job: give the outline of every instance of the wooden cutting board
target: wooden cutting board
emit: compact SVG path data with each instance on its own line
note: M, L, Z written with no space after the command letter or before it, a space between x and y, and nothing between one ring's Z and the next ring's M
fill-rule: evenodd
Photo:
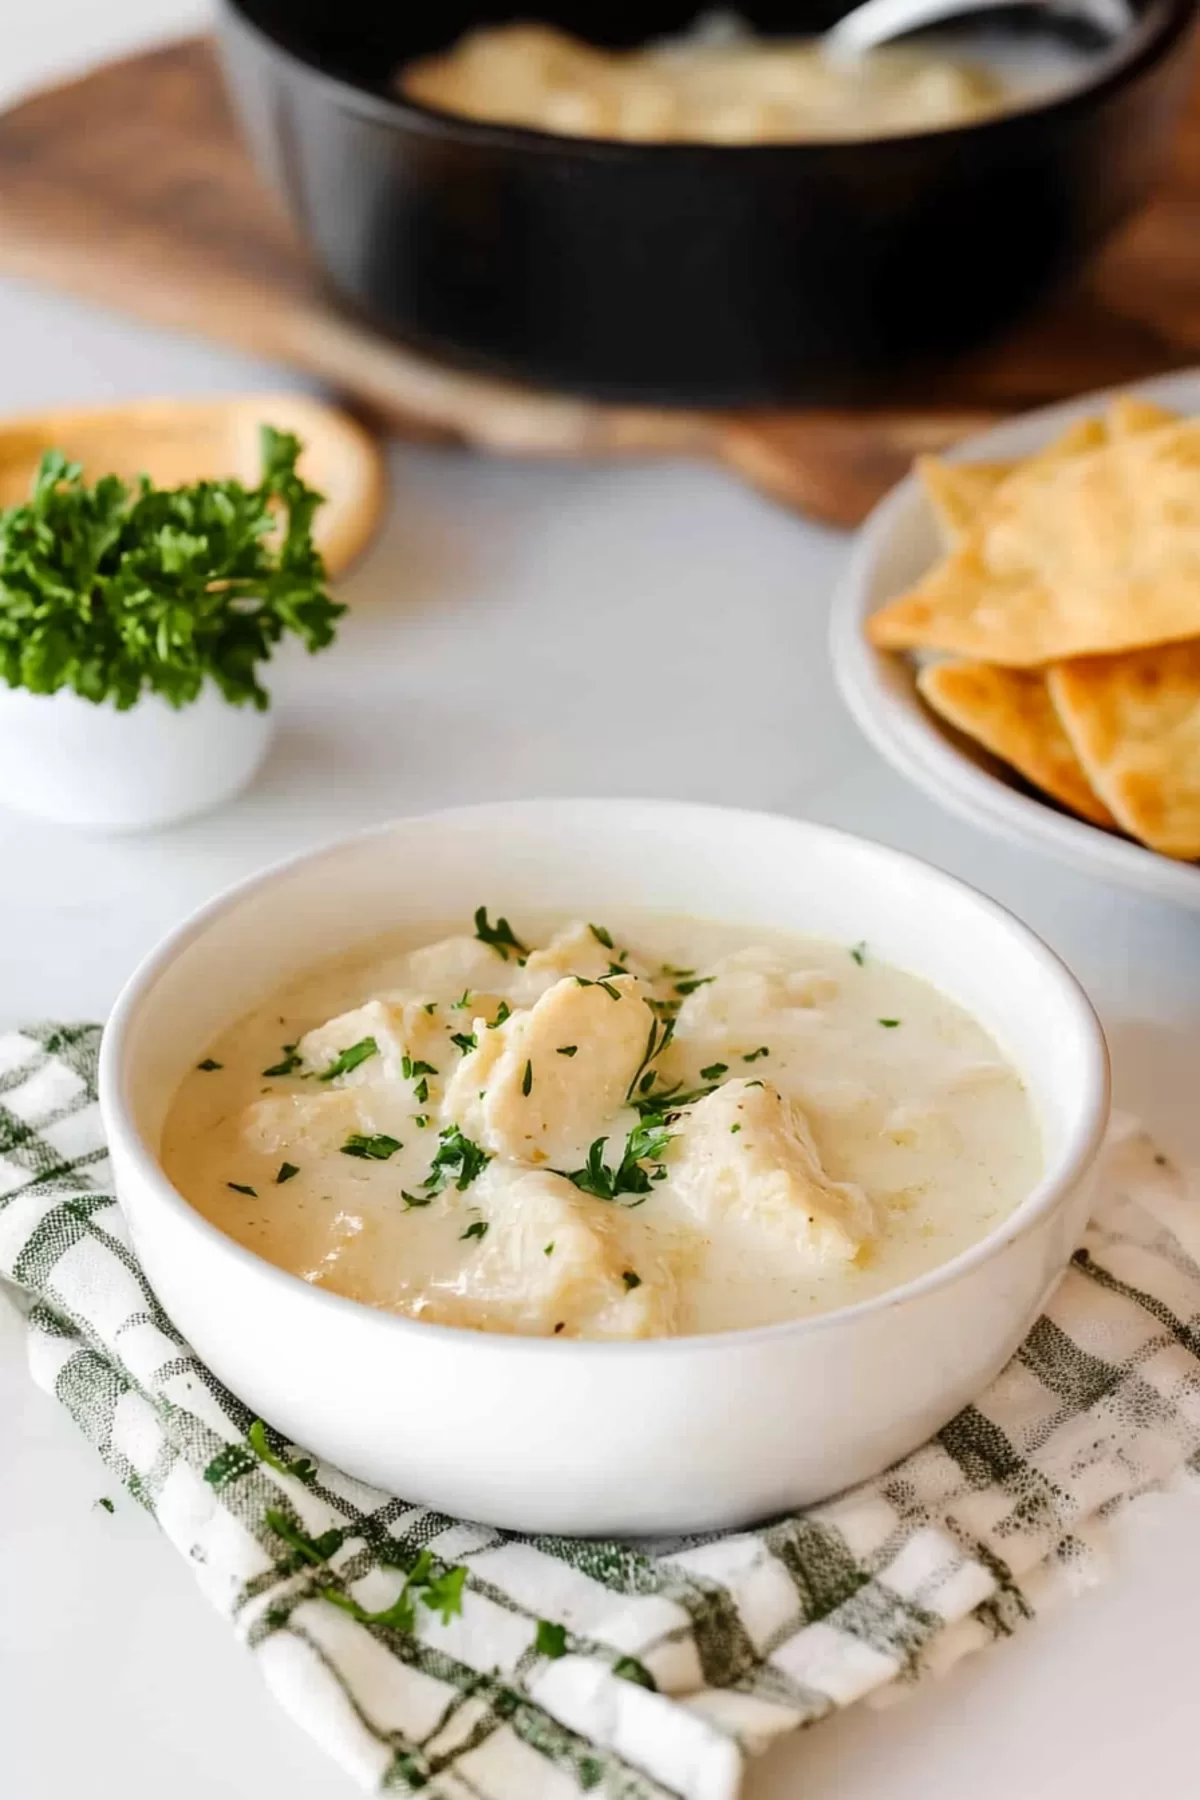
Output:
M0 117L0 270L43 281L158 324L197 333L305 369L392 429L460 440L506 452L545 456L680 454L720 459L785 503L832 524L855 524L920 451L936 450L1010 412L1200 361L1200 102L1192 107L1160 194L1081 282L999 351L959 368L919 397L873 410L755 412L727 415L608 406L480 378L422 358L338 312L282 211L258 183L230 116L210 42L194 38L101 68L82 79L36 95Z

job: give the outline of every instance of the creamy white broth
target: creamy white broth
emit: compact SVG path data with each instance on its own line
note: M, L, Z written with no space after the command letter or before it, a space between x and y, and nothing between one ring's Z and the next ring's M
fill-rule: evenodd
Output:
M931 986L857 947L653 913L600 921L614 948L564 920L513 920L523 946L553 946L523 962L470 938L438 939L435 931L382 941L320 967L230 1028L182 1083L167 1120L161 1159L174 1184L206 1217L248 1248L315 1284L382 1308L483 1329L604 1338L730 1330L840 1308L904 1283L984 1237L1034 1186L1042 1169L1038 1128L1020 1079L981 1027ZM648 1144L615 1198L589 1193L589 1150L603 1136L605 1170ZM631 1078L659 1115L630 1146L640 1115L623 1101ZM675 1037L642 1069L652 1001L656 1041L676 1006ZM366 1040L378 1048L344 1073L321 1078ZM440 1189L430 1173L440 1150L450 1178Z

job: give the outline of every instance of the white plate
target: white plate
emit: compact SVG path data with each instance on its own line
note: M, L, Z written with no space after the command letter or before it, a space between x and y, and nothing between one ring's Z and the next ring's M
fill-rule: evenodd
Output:
M869 741L898 771L944 806L982 829L1041 850L1093 875L1200 910L1200 867L1172 860L1075 818L1019 785L1016 777L988 753L938 722L918 698L912 665L905 657L879 652L865 640L866 617L914 583L941 553L933 516L916 479L910 475L877 506L862 527L834 603L831 625L831 653L834 673L845 702ZM1071 421L1101 410L1111 394L1101 393L1027 415L963 443L951 454L954 461L1005 460L1026 456L1050 441ZM1200 370L1191 370L1139 385L1132 391L1185 413L1200 413Z

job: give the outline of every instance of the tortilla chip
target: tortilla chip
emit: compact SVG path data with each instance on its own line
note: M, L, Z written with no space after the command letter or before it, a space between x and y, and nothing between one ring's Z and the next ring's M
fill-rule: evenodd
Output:
M933 456L918 457L914 463L937 522L945 550L956 550L979 519L991 497L1008 477L1032 462L1043 465L1096 448L1108 438L1106 421L1096 418L1079 420L1027 462L945 462Z
M923 697L942 718L1010 765L1031 784L1093 824L1111 827L1116 821L1093 791L1050 699L1043 672L1005 669L963 662L946 662L926 666L918 674L917 685Z
M1006 463L948 463L931 456L917 457L915 468L936 521L944 550L951 551L958 548L974 526L986 503L999 485L1014 471L1014 465Z
M1180 414L1133 395L1119 395L1109 406L1106 421L1109 438L1114 440L1149 430L1153 430L1178 421Z
M1047 675L1049 694L1090 782L1128 833L1162 854L1186 860L1200 859L1200 640L1160 646L1113 658L1087 658L1055 665Z
M997 489L961 547L868 621L868 638L885 649L930 648L1013 667L1032 667L1089 654L1106 654L1200 636L1200 420L1187 420L1119 439L1084 454L1024 465Z

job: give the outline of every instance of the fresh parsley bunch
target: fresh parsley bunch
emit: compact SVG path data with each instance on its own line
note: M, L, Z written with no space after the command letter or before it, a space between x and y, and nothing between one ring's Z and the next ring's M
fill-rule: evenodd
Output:
M293 633L313 653L331 644L342 608L326 592L324 564L312 541L312 519L323 498L296 474L300 443L296 436L262 427L262 479L255 489L233 479L159 490L143 475L134 489L111 474L90 487L59 450L44 454L29 501L0 513L0 677L10 686L45 695L67 688L86 699L128 710L144 692L156 693L178 708L196 700L208 678L231 704L267 708L270 699L256 675L284 634Z

